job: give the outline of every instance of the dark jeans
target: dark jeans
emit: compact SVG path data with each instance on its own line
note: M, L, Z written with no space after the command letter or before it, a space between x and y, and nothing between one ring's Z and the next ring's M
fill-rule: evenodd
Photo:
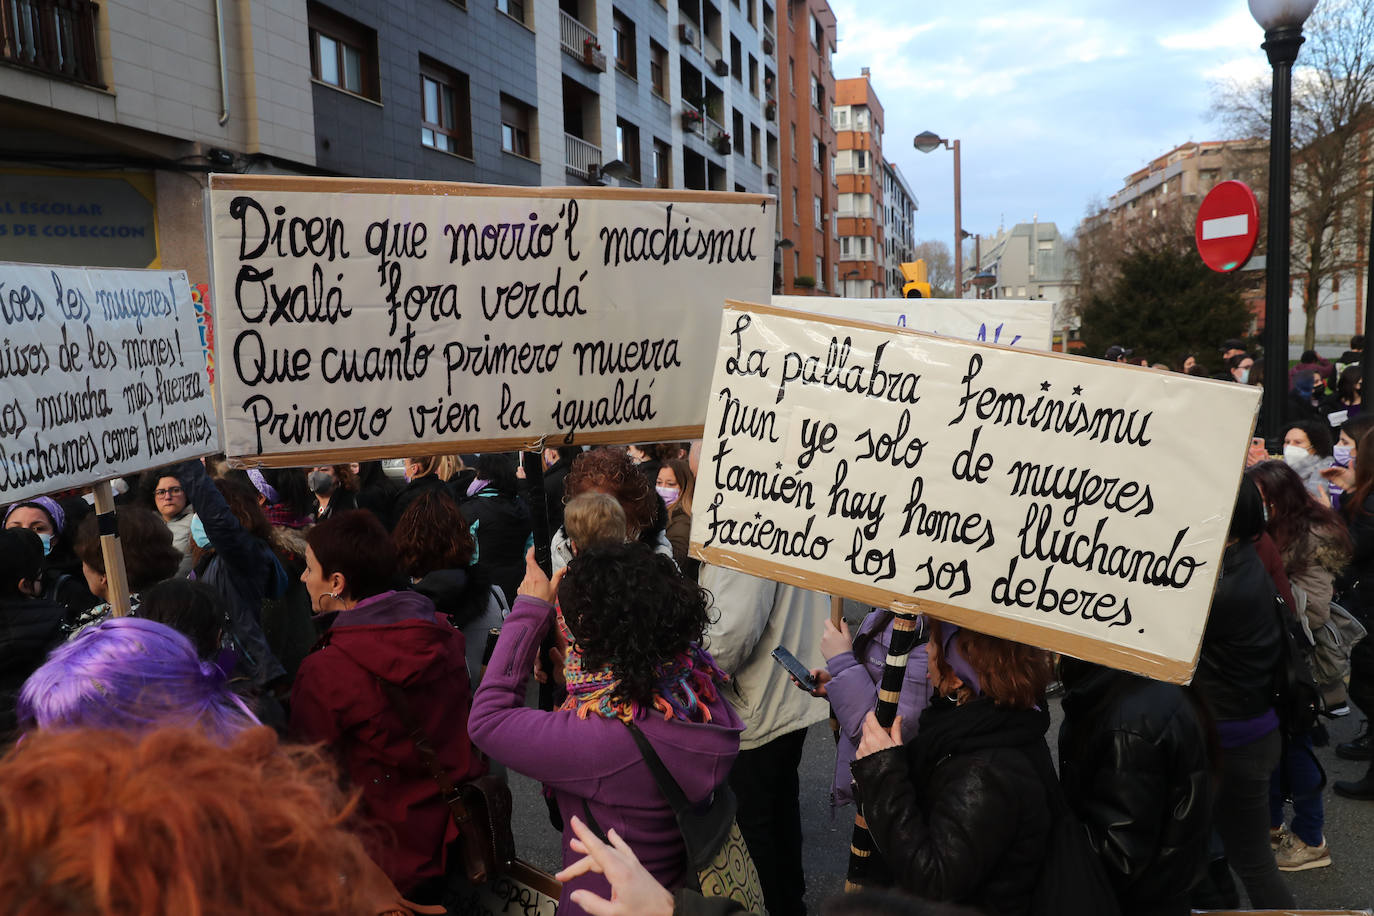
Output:
M1324 808L1322 795L1323 775L1313 754L1311 736L1290 739L1284 748L1279 766L1272 774L1270 786L1270 824L1274 827L1283 826L1285 797L1291 798L1294 814L1291 824L1291 831L1308 846L1320 846L1323 840Z
M1276 730L1250 744L1221 750L1221 777L1215 809L1214 826L1223 843L1229 863L1245 887L1252 909L1281 909L1295 906L1294 898L1278 870L1269 841L1269 803L1270 777L1280 760L1282 740Z
M1371 722L1374 722L1374 635L1357 642L1351 651L1351 672L1348 690L1349 698ZM1360 620L1367 628L1372 628L1371 619L1366 615L1358 615Z
M756 748L739 752L728 780L738 802L737 822L759 873L766 906L770 916L803 916L806 912L804 901L805 884L802 859L802 834L799 795L800 788L798 771L801 762L805 732L804 728L786 734Z

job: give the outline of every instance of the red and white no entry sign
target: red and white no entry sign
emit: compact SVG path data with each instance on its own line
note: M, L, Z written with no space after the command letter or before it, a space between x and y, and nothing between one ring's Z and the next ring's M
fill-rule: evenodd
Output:
M1217 185L1207 194L1199 208L1195 226L1195 235L1199 253L1208 267L1219 272L1228 272L1238 269L1248 260L1255 246L1259 231L1257 199L1247 184L1236 180L1228 180Z

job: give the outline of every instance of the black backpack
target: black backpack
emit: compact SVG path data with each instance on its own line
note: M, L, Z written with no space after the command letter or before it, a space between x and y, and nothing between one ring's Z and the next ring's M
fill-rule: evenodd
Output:
M1051 761L1047 745L1039 743L1022 749L1037 771L1045 788L1053 820L1046 853L1029 908L1029 916L1120 916L1121 910L1116 894L1101 860L1091 844L1086 828L1069 807Z
M1278 716L1284 737L1301 737L1309 734L1317 727L1323 706L1321 694L1315 683L1308 660L1308 653L1313 650L1313 645L1306 632L1281 597L1276 595L1274 605L1280 631L1280 656L1274 673L1273 704Z

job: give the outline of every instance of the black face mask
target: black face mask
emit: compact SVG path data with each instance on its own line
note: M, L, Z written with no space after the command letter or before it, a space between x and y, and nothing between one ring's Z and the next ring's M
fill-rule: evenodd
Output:
M335 478L327 472L321 471L312 471L308 477L308 483L312 492L320 496L328 495L333 492L337 484Z

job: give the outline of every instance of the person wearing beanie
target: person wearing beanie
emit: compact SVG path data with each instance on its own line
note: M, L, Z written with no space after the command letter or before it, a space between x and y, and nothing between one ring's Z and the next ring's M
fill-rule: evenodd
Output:
M74 518L55 500L46 496L39 496L12 504L6 508L3 523L5 529L28 529L39 537L44 555L41 596L62 606L69 621L100 602L88 587L81 570L81 562L75 555L72 535L81 517Z
M63 640L64 609L56 603L41 597L44 550L44 541L34 531L19 527L0 530L0 745L7 744L13 737L16 725L15 703L20 689L25 681L44 661L49 651Z

